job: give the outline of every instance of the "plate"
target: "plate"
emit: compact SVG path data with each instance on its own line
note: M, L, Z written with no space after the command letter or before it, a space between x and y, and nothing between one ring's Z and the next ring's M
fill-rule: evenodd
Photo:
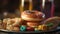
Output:
M9 33L44 33L55 32L59 32L60 31L60 27L57 27L57 29L48 31L24 31L16 32L7 30L1 29L0 28L0 32Z

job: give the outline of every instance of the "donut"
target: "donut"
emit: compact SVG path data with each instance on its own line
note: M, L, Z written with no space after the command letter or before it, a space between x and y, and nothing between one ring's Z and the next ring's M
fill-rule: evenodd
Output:
M19 27L14 27L13 31L19 32L20 31Z
M3 23L5 23L6 24L9 19L10 21L10 18L5 18L4 20L3 18Z
M7 30L12 31L13 31L14 27L11 25L10 25L6 27Z
M27 26L31 27L35 27L39 25L41 23L37 22L27 22Z
M53 17L46 19L44 22L44 24L48 26L49 30L54 29L56 29L57 28L60 21L60 17Z
M15 18L15 23L11 24L16 27L21 25L22 23L22 19L20 18Z
M45 18L45 14L39 11L34 11L36 10L31 11L27 10L28 11L25 11L21 13L21 17L23 20L30 21L41 21Z
M12 25L16 27L21 25L22 21L22 19L20 18L14 18L7 20L7 26L10 25Z

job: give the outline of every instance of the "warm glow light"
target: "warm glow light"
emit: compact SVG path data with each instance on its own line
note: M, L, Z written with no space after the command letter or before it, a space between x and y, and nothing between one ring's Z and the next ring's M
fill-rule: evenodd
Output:
M3 14L4 16L8 16L6 15L9 13L5 12Z
M24 0L22 0L22 7L24 7Z
M29 0L29 9L31 12L32 8L32 0Z
M24 11L24 0L21 0L20 9L20 14ZM20 16L21 16L22 15L20 15Z
M42 8L44 9L45 4L45 0L42 0Z

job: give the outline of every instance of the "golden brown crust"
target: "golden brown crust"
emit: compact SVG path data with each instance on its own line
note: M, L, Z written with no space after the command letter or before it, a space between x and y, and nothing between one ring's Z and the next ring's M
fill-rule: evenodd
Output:
M27 26L32 27L38 26L40 23L38 22L27 22Z
M55 29L58 25L60 21L60 17L50 17L52 18L48 18L48 19L44 21L44 24L53 23L53 26L48 28L51 29Z
M39 21L40 19L40 21L44 19L45 17L45 16L42 12L36 11L24 11L23 13L22 11L21 18L25 20L26 20L30 21L28 20L33 21Z
M14 27L11 25L10 25L5 28L8 30L13 31Z
M19 32L20 28L19 30L19 27L14 27L13 31Z
M19 31L19 27L15 27L11 25L7 26L6 29L10 31L14 31L18 32Z
M11 19L4 19L3 22L3 27L4 29L9 29L10 27L10 25L12 25L11 28L13 27L19 27L22 23L22 19L20 18L13 18ZM9 28L7 28L7 27L8 27ZM13 29L11 29L11 30L12 30Z

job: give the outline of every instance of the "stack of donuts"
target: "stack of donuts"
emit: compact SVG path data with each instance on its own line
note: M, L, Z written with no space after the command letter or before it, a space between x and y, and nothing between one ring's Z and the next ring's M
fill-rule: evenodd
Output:
M41 21L43 21L45 18L45 14L39 11L34 11L36 10L31 11L27 10L23 12L22 11L21 18L26 21L27 26L32 27L39 26L37 25L42 24Z
M45 23L41 22L45 20L45 14L43 12L34 10L30 11L28 10L21 13L21 18L27 22L25 23L28 27L27 30L31 31L29 30L34 28L35 31L44 30L48 29L47 28L47 26L43 24Z

